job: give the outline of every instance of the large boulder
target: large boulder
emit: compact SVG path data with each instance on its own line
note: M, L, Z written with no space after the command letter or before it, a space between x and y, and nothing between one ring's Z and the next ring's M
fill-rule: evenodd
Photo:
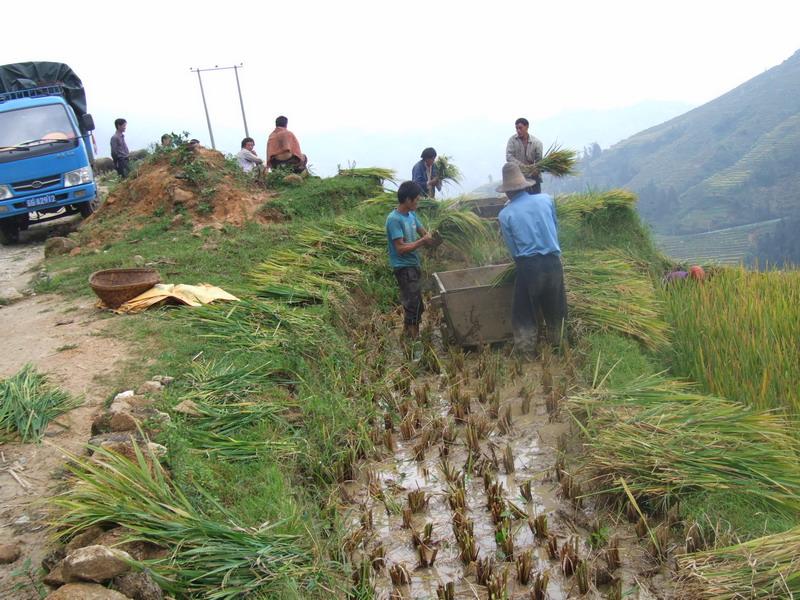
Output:
M45 600L128 600L127 596L117 591L109 589L98 584L92 583L70 583L61 587L47 596Z
M62 564L62 571L65 580L70 581L81 580L85 581L102 582L107 581L130 570L130 563L134 559L126 552L100 545L90 545L67 554Z
M99 174L109 173L114 170L114 164L111 158L103 157L105 158L96 158L93 165L95 174Z

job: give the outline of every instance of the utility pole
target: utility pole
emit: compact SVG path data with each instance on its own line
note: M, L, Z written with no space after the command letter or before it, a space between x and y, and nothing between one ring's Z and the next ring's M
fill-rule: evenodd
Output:
M237 89L245 132L245 136L249 138L249 133L246 118L241 89L238 74L238 69L243 68L243 62L237 65L222 67L216 65L212 68L203 69L199 68L190 68L190 72L196 72L198 76L198 81L200 86L201 94L211 142L212 148L215 149L215 144L208 110L201 76L201 72L209 71L228 70L233 69L234 71Z

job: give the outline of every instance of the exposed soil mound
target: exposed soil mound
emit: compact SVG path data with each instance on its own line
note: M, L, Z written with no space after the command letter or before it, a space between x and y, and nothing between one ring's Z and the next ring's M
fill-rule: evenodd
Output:
M136 175L120 183L92 217L87 222L87 227L92 231L94 240L98 240L96 225L114 219L113 231L103 232L102 238L116 237L122 232L141 226L142 217L176 217L180 215L196 227L217 224L229 224L240 226L250 221L274 221L277 217L269 211L259 210L273 196L252 178L241 171L218 151L202 148L190 149L183 147L156 156L141 164ZM123 223L118 217L126 218Z

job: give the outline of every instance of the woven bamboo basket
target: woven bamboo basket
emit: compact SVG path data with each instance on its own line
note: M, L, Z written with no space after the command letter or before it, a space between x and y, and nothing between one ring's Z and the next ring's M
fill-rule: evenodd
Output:
M130 268L128 269L111 269L94 272L89 279L89 283L92 289L105 305L111 308L117 308L122 304L154 286L162 280L156 270L144 268Z

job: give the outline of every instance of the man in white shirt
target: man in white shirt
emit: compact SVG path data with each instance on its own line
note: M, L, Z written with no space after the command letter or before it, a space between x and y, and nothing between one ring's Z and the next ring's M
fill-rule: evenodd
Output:
M238 162L243 171L249 173L255 169L258 170L263 166L263 160L257 156L254 150L255 143L253 138L247 137L241 141L241 149L237 155Z

